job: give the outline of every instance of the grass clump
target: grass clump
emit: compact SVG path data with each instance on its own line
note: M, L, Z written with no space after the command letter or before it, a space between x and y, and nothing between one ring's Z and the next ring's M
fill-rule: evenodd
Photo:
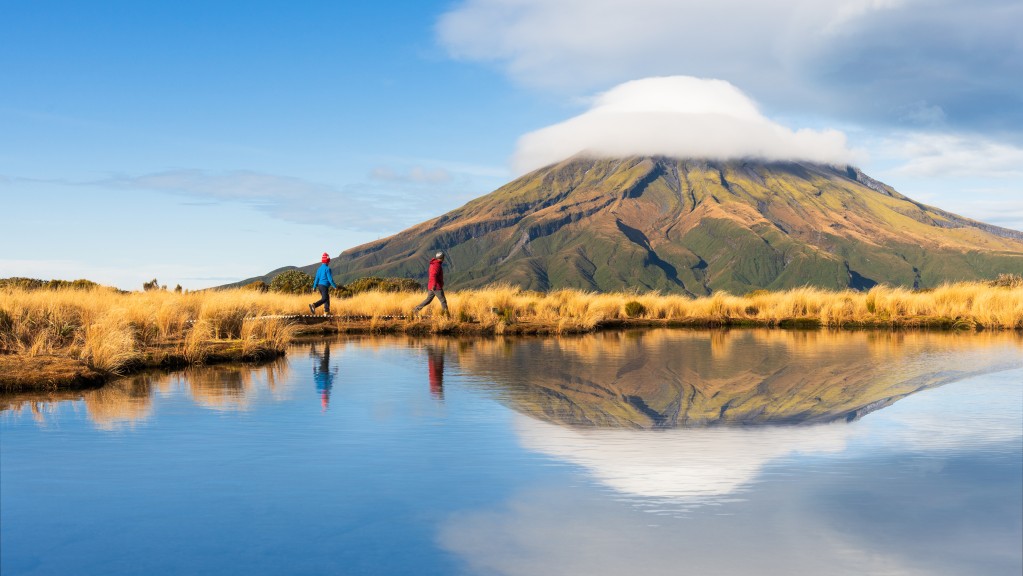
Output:
M633 300L625 303L624 308L625 314L630 318L635 318L643 315L646 311L646 307L641 302Z
M128 322L126 318L116 312L103 315L85 327L80 334L79 357L89 366L112 373L118 374L138 363L142 356L142 349L138 346L133 328Z
M1007 274L1003 273L993 280L988 283L991 287L1016 288L1023 287L1023 275L1015 274Z
M13 321L7 311L0 309L0 345L4 342L12 332L13 328Z

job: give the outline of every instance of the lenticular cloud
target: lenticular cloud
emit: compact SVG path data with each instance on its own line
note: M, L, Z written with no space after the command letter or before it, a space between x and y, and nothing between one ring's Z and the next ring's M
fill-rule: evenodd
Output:
M793 130L769 120L759 112L754 102L727 81L681 76L640 79L621 84L596 97L590 109L578 116L520 137L513 163L516 170L522 173L577 155L600 157L616 157L650 155L724 160L745 158L769 160L800 160L834 164L848 163L853 155L847 148L844 134L835 130Z

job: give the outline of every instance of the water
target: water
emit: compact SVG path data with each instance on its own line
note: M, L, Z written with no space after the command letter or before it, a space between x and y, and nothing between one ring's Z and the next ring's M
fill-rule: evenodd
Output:
M4 574L679 574L1021 574L1023 561L1023 341L1018 334L653 330L562 338L512 339L372 338L327 340L295 345L285 361L257 367L236 365L141 375L83 393L0 398L0 570Z

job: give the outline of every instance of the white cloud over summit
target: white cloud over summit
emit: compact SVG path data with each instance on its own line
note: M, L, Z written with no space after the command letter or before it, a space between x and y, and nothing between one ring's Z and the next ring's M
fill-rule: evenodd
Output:
M751 158L770 160L801 160L837 164L850 162L855 155L847 148L844 134L835 130L793 130L770 120L761 113L754 102L737 88L726 81L685 76L651 77L623 83L597 96L588 110L573 118L529 133L520 138L513 163L516 171L522 173L580 154L598 157L618 157L640 155L656 155L716 159Z

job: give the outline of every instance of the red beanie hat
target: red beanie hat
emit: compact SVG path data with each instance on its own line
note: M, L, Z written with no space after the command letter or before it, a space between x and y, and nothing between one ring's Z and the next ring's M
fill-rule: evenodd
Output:
M321 262L324 263L329 263L330 259L328 253L323 253L321 258Z

